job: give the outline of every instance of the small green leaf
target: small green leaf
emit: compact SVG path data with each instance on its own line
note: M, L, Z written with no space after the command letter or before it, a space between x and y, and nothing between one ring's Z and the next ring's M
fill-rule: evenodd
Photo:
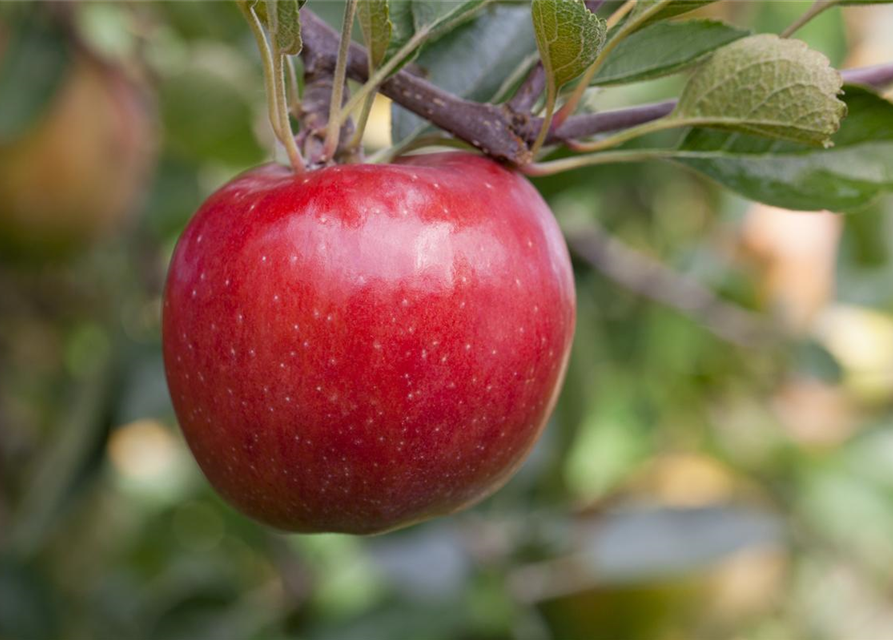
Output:
M10 36L0 58L0 94L2 101L0 112L0 143L10 141L25 133L43 114L63 82L70 67L71 55L65 36L59 28L42 19L33 11L13 21L8 32Z
M708 20L691 20L682 22L657 23L633 34L618 44L607 58L591 84L596 85L611 85L642 81L678 72L701 60L716 49L748 35L748 31L742 30L720 22Z
M361 30L369 52L369 59L371 68L377 68L385 58L391 38L392 26L389 16L388 0L359 0L357 8L357 15Z
M837 130L846 111L846 105L837 98L842 85L840 74L830 67L826 56L809 49L802 41L781 39L774 35L763 34L739 40L719 50L696 71L686 86L671 119L687 121L699 125L813 144L829 144L829 139Z
M893 190L893 104L868 89L848 85L844 96L849 112L833 140L834 146L829 149L738 134L696 129L690 132L678 149L683 152L678 161L709 176L721 184L749 198L773 205L791 209L848 211L867 204L882 192Z
M605 22L592 13L581 0L533 0L531 6L533 23L538 47L550 84L554 89L558 89L580 75L593 64L605 41Z
M266 0L266 22L275 46L281 54L293 55L300 54L302 47L301 30L299 10L307 0Z

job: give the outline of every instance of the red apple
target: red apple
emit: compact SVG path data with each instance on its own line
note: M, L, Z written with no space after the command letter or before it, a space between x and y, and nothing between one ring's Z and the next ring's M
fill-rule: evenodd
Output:
M488 159L462 152L409 157L393 165L347 165L323 169L299 176L280 166L265 166L239 176L208 199L186 229L173 255L164 298L163 347L169 388L185 437L204 473L221 494L242 511L276 528L301 532L378 533L458 510L491 494L512 475L536 441L556 401L569 354L575 322L575 297L571 267L564 240L547 205L526 179Z

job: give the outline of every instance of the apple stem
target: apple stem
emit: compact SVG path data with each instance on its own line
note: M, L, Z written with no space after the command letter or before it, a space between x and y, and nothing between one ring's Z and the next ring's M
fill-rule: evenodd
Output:
M348 0L345 5L341 36L334 74L326 136L323 151L323 159L327 161L332 159L337 151L341 129L343 122L339 116L344 99L344 90L346 79L346 72L352 31L357 5L357 0Z

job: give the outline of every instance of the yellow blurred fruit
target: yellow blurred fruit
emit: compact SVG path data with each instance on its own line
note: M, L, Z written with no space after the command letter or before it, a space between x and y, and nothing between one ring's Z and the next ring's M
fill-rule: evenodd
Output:
M741 232L740 246L744 257L758 268L760 291L769 304L777 310L791 330L801 333L807 332L820 311L832 300L835 293L835 271L838 246L842 230L842 217L828 212L798 212L757 204L747 214Z
M817 338L840 363L843 369L845 387L857 400L867 404L888 404L893 396L893 316L873 309L850 305L835 305L826 310L816 323L815 334Z
M629 486L633 494L666 506L679 507L697 507L720 503L730 500L738 491L738 480L729 469L722 465L719 461L704 455L680 453L656 456L635 476Z
M851 436L857 426L857 414L850 398L841 386L810 378L795 378L784 383L777 391L772 400L772 406L781 424L793 439L803 445L815 447L831 447L839 444Z

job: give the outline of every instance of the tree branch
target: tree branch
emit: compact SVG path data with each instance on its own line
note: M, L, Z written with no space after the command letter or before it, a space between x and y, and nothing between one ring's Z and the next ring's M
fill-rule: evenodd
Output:
M407 109L425 118L435 125L466 141L494 157L522 165L531 159L526 141L517 134L517 125L508 110L501 106L477 103L459 98L425 80L401 70L380 86L382 93ZM304 48L307 55L334 60L338 46L338 36L335 31L313 13L305 8L301 11ZM368 68L366 52L360 45L351 44L347 72L350 78L364 83L368 78Z
M542 125L542 118L531 117L523 108L530 100L535 101L542 89L536 90L536 68L521 87L525 97L514 99L505 105L482 104L460 98L404 69L397 73L381 85L381 92L398 104L495 158L523 166L531 160L529 146ZM570 117L547 138L547 144L554 144L638 125L668 115L676 105L674 100L616 110ZM305 65L308 57L333 69L337 54L339 37L335 31L305 7L301 12ZM893 82L893 63L841 72L845 81L880 88ZM369 78L366 51L359 44L351 44L347 73L353 80L364 82Z
M893 64L882 64L873 66L844 70L841 73L846 83L866 85L870 87L881 89L893 83Z
M569 246L576 256L616 283L635 293L669 307L697 321L706 329L721 339L745 348L765 348L777 343L782 336L780 329L760 315L723 300L707 287L678 273L656 260L631 248L613 237L596 224L589 224L583 229L564 234Z
M661 102L648 104L608 111L569 117L566 122L551 135L548 141L554 143L591 136L595 134L625 129L658 119L667 115L672 112L676 105L676 100L669 100ZM528 135L537 130L533 121Z
M530 112L544 90L546 81L546 74L542 63L540 60L531 70L525 80L512 98L507 104L508 108L517 113L521 113Z

